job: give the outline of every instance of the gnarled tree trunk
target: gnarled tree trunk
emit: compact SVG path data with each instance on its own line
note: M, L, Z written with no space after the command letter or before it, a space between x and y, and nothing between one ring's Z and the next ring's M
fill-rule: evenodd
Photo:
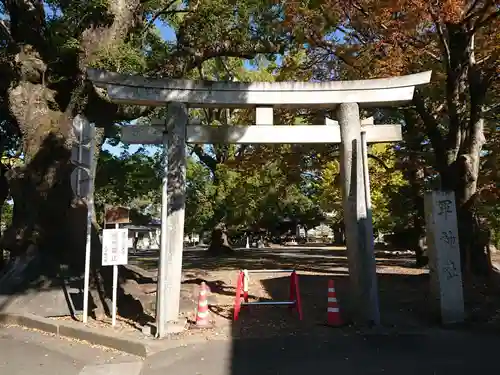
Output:
M25 165L11 169L7 176L14 204L13 221L2 237L1 247L9 250L11 254L27 264L37 258L39 266L30 274L29 278L41 276L60 277L60 265L68 265L72 275L81 275L84 267L86 207L82 201L75 199L70 186L70 175L74 168L70 161L72 146L75 140L72 128L72 120L77 114L81 114L100 125L108 126L126 117L118 106L107 102L85 79L85 68L95 60L99 51L125 39L135 23L140 0L116 0L109 2L107 22L96 25L90 24L80 35L80 49L75 50L75 54L62 63L52 61L53 57L58 55L58 48L46 33L45 14L42 2L19 1L7 2L6 9L10 16L10 26L12 43L9 47L10 62L1 67L10 74L10 86L3 83L2 88L10 113L17 124L22 140ZM94 290L92 294L97 316L106 310L104 295L111 295L111 276L109 268L101 268L101 244L94 226L91 259ZM57 83L57 79L51 79L51 75L64 77L63 84ZM119 290L119 303L125 300L124 292ZM137 315L137 308L132 314Z
M480 154L485 141L483 130L483 118L475 121L471 117L470 134L466 136L461 147L463 151L459 152L455 161L451 163L448 169L443 175L443 188L455 191L457 209L459 233L460 237L461 259L463 267L476 274L487 275L491 268L489 249L489 230L478 216L476 204L477 198L477 184L479 173Z
M227 231L226 227L224 223L218 223L212 231L210 244L208 250L209 253L216 256L229 254L233 252L233 250L228 240Z

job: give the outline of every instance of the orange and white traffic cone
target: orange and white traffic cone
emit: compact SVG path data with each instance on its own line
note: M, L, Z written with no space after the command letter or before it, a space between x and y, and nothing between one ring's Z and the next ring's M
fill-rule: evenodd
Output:
M342 319L340 314L340 310L338 302L336 295L335 285L333 280L329 280L328 287L328 296L327 319L327 324L330 326L339 326L343 325Z
M202 282L200 286L199 297L197 311L196 322L196 326L202 328L210 327L211 326L209 318L208 299L208 288L205 282Z

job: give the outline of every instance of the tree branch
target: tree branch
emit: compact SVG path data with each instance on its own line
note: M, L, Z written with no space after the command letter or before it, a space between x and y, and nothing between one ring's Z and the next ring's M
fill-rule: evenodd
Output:
M156 107L143 106L131 105L125 105L121 104L117 106L116 115L115 114L116 121L131 121L139 118L140 117L144 117L149 115L153 113Z
M89 90L89 101L86 107L86 114L90 121L95 121L101 125L112 124L122 121L129 121L154 113L155 107L116 104L111 102L103 90L92 85Z
M212 120L210 111L212 111L208 108L202 108L207 123L209 126L212 121L210 120ZM205 76L203 72L203 68L202 65L200 65L196 68L198 68L198 72L201 80L203 81L205 80Z
M438 18L434 19L434 15L431 14L434 20L435 27L444 50L444 52L445 62L448 69L450 68L451 60L451 53L449 45L444 34L444 32L442 26L437 19Z
M335 27L337 28L336 29L344 34L344 35L348 35L354 38L359 41L360 44L366 45L367 43L368 42L364 39L364 35L361 33L356 33L359 35L352 35L352 33L350 33L343 27L339 25Z
M433 112L434 115L436 116L440 115L443 110L444 110L446 106L444 102L440 104Z
M441 63L443 62L442 59L435 54L430 51L426 49L424 49L424 53L433 58L436 62Z
M436 155L437 166L440 170L444 171L447 165L446 150L443 137L438 127L438 123L436 119L431 115L426 106L423 98L418 89L414 93L413 103L415 104L415 108L418 113L423 121L426 131Z
M471 19L477 14L475 11L476 8L479 4L480 0L471 0L465 11L465 14L464 21L467 22Z
M473 28L472 28L471 32L474 33L482 27L488 24L493 21L497 18L500 17L500 9L497 8L496 10L489 14L487 14L488 9L492 6L494 7L493 2L487 2L483 7L483 11L484 11L482 19L477 21Z
M247 59L253 59L257 54L271 53L275 53L279 52L282 46L269 41L255 41L251 48L246 49L245 46L238 44L234 44L228 40L221 43L217 43L213 46L202 50L203 51L197 51L192 48L184 47L180 53L187 52L191 58L187 64L185 69L188 71L198 66L208 60L219 57L233 57Z
M415 37L411 37L409 44L419 49L439 63L443 62L441 58L431 51L429 51L429 43L426 41L421 40Z
M363 8L358 2L352 2L351 5L356 9L361 12L364 16L369 17L370 17L370 13ZM380 27L385 30L389 29L387 27L387 26L381 23L379 23Z
M201 162L205 164L210 170L213 174L215 174L217 167L217 160L212 157L206 153L203 149L201 145L197 144L193 146L193 152L197 155Z
M334 44L329 41L322 39L319 35L311 36L310 41L311 44L322 49L327 53L334 55L342 62L349 67L361 74L363 74L362 69L357 66L353 62L349 61L341 54L337 52L337 49ZM361 56L361 51L360 54Z
M157 20L157 19L163 15L166 15L178 13L187 13L191 11L188 9L168 9L178 1L176 0L172 0L166 4L164 7L159 10L153 15L151 19L146 25L142 33L142 36L144 36Z
M7 25L5 20L0 20L0 28L1 32L5 35L7 41L8 39L9 43L13 43L14 41L9 28Z
M226 72L228 76L229 80L229 81L233 81L234 77L234 75L231 71L227 65L225 60L223 57L219 57L218 59Z
M4 0L4 6L9 16L10 22L10 35L19 44L30 44L40 52L44 51L46 46L46 42L44 38L46 25L45 20L45 13L43 1L33 0Z
M490 54L491 55L488 55L482 58L476 60L476 64L479 65L480 65L486 62L491 59L494 55Z
M486 114L495 110L498 108L500 108L500 103L495 103L497 104L494 104L485 108L484 107L482 113L485 114Z
M388 167L386 163L379 157L373 154L370 154L369 152L368 157L369 158L376 161L377 163L383 167L386 171L391 172L395 170L395 168L392 168Z

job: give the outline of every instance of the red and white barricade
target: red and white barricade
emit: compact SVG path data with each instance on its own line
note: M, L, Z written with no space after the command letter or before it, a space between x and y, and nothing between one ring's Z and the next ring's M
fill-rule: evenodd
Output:
M234 320L238 319L242 306L263 305L287 305L297 310L300 321L303 317L298 276L296 270L241 270L238 275L234 307ZM263 301L249 302L248 294L249 282L249 273L290 273L290 296L288 301Z

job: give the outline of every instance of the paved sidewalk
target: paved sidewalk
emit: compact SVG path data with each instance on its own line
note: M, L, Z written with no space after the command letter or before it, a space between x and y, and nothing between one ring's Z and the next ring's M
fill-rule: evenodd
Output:
M1 327L0 332L0 374L19 375L123 375L139 375L142 365L142 359L123 353L100 347L93 347L88 344L55 337L30 330L26 330L19 327Z

